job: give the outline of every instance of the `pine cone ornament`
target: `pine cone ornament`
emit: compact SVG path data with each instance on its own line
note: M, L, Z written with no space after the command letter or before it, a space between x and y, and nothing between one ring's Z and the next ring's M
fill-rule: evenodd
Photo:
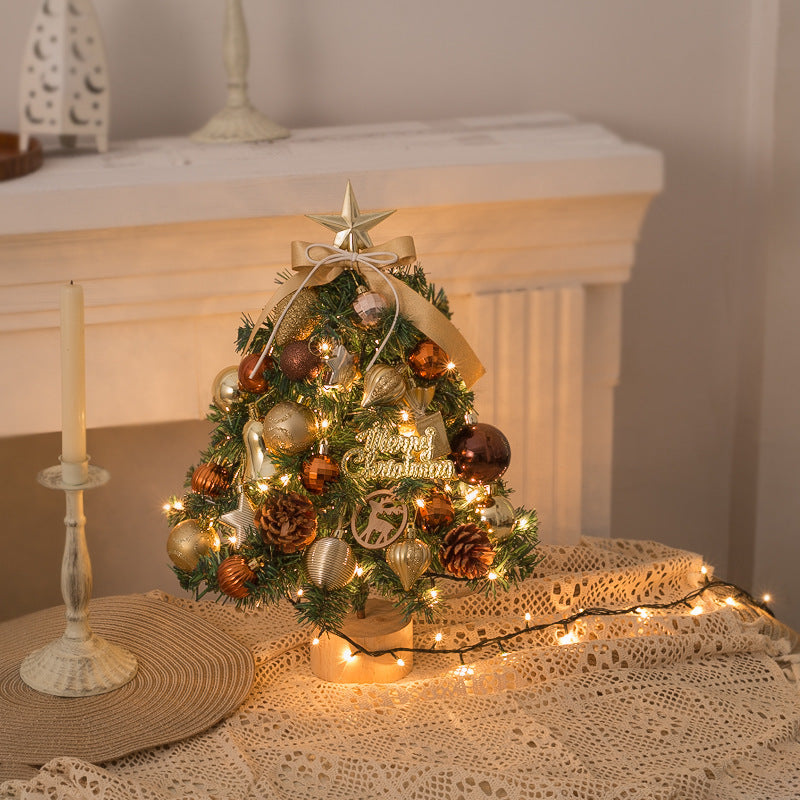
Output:
M440 551L440 558L445 569L455 577L473 579L479 578L486 574L495 557L495 552L484 529L473 523L466 523L449 530L443 539Z
M305 497L296 492L291 492L284 494L275 494L257 510L254 516L254 521L261 534L262 538L266 544L275 546L285 553L296 553L308 546L316 538L317 526L316 512L311 502Z

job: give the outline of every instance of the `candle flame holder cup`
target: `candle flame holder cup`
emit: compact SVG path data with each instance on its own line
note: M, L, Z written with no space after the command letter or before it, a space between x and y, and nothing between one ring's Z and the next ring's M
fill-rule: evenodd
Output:
M62 697L81 697L105 693L125 685L135 676L138 666L135 656L125 649L94 634L89 624L89 602L92 590L91 564L85 534L85 517L83 511L83 491L104 485L111 477L105 469L89 465L88 458L82 463L65 463L41 471L36 478L45 487L66 492L66 537L61 576L61 588L66 607L66 627L62 637L29 654L20 665L20 676L27 685L40 692Z

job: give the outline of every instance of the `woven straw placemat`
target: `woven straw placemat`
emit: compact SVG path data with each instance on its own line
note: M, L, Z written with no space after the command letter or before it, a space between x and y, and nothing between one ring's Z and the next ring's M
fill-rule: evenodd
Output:
M132 651L139 663L138 672L131 682L111 692L82 698L62 698L40 693L24 684L18 674L21 661L30 652L63 634L65 626L63 605L0 624L0 762L40 765L57 756L70 756L97 763L117 758L135 751L183 739L204 731L235 710L249 693L255 673L252 652L204 620L183 609L157 599L134 595L94 599L90 606L90 624L95 633Z

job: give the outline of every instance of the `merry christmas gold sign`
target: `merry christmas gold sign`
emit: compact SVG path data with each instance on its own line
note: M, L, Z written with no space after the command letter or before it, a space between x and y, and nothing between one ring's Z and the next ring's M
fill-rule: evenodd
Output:
M432 427L427 428L422 436L407 436L393 433L385 428L377 427L357 434L357 439L364 442L364 446L350 449L344 454L341 464L342 468L351 475L358 475L370 479L394 479L407 477L434 480L447 480L453 478L455 474L453 462L445 458L435 458L437 431Z

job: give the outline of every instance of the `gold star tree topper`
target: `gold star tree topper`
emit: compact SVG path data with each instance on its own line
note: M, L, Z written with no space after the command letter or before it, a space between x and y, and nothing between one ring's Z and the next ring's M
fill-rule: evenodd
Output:
M341 215L305 215L310 219L323 225L336 233L334 245L350 252L357 252L374 245L368 233L369 230L392 214L393 210L361 214L350 182L348 180Z

